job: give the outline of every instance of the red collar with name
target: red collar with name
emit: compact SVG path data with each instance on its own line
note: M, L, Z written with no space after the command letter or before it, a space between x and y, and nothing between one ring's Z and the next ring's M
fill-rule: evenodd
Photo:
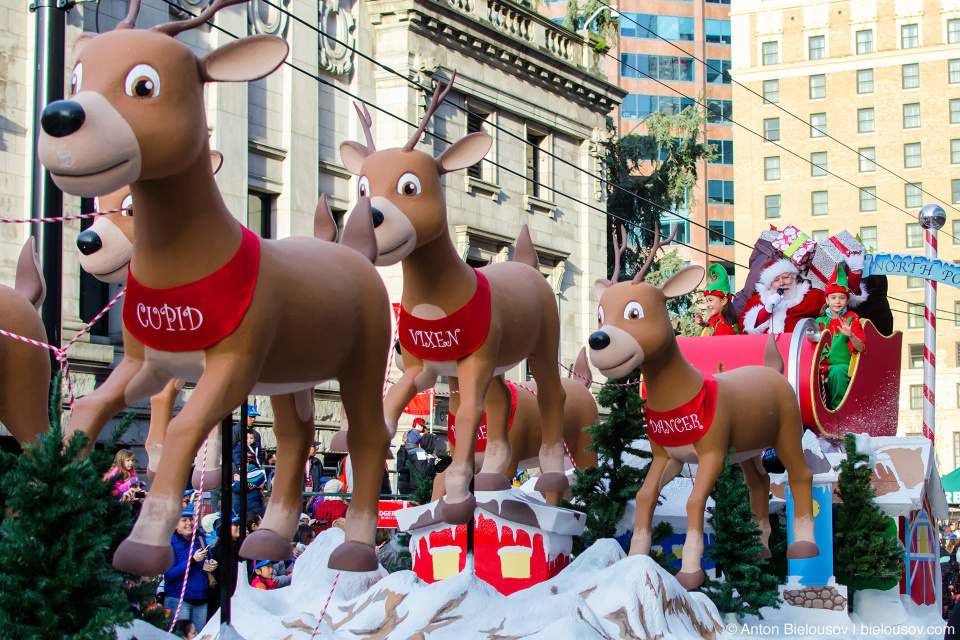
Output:
M242 228L242 239L236 254L217 271L195 282L164 289L149 288L136 281L131 270L128 276L123 312L124 327L138 340L148 347L167 352L178 352L204 349L218 342L233 332L243 319L249 307L256 284L260 261L260 244L258 236L246 228Z
M698 394L684 405L669 411L656 411L648 407L646 412L648 437L652 441L666 447L677 447L695 443L710 429L715 410L717 393L717 383L713 375L704 374L704 382Z
M483 344L489 332L491 317L491 301L489 284L486 279L480 272L475 270L477 281L476 291L470 300L458 310L443 318L435 320L428 320L414 317L401 306L398 315L398 333L401 346L416 357L425 360L437 362L456 360L471 354Z
M475 452L478 453L485 452L487 441L487 415L485 411L481 417L481 421L478 428ZM513 382L505 381L511 394L511 406L508 419L507 432L511 429L514 421L517 404L517 387ZM455 414L448 412L448 430L447 437L451 446L456 446Z

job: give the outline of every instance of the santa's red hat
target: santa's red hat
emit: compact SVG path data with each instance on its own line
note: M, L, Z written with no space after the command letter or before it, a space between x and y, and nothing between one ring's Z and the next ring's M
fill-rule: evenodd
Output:
M787 273L791 273L798 277L800 273L798 268L791 260L784 258L773 260L767 263L761 272L759 278L759 282L768 289L772 287L773 280L779 276Z

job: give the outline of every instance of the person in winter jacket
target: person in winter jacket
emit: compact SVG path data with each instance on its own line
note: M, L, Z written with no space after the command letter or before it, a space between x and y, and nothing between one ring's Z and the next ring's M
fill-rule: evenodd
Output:
M202 628L207 622L208 571L216 570L216 563L208 558L207 548L200 543L199 538L194 542L194 550L190 553L190 540L196 524L193 511L183 510L176 529L170 540L174 555L174 565L164 574L165 592L164 606L175 613L183 590L183 600L177 620L191 620L196 628ZM186 579L186 590L182 589Z
M252 465L247 466L246 480L247 484L246 501L246 512L248 516L255 514L261 517L264 515L264 511L263 502L264 496L262 488L267 480L263 470ZM234 510L239 512L239 506L241 482L239 474L234 475L235 481L232 486L234 501Z

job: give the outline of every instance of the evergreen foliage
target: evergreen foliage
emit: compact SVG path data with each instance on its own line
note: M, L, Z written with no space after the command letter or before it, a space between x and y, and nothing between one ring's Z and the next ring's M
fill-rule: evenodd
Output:
M871 482L873 471L868 465L869 455L857 451L855 435L848 433L845 438L846 459L841 463L837 492L842 502L836 506L834 517L834 556L837 581L848 586L848 600L852 611L855 590L874 587L868 583L875 581L896 583L900 579L902 568L902 551L896 537L887 534L891 521L874 502L875 492Z
M706 551L724 577L722 582L707 579L701 589L714 603L721 612L742 616L748 614L756 615L762 620L761 607L779 608L778 580L769 560L758 560L763 549L760 527L754 522L749 497L749 492L737 465L730 465L732 448L725 458L723 472L718 479L711 494L716 506L708 508L709 522L714 531L714 546Z
M411 471L416 487L409 497L411 501L422 505L431 502L434 478L421 475L412 462L408 460L405 464ZM410 533L398 533L396 540L402 550L397 553L395 561L385 568L389 573L412 569L412 556L409 550Z

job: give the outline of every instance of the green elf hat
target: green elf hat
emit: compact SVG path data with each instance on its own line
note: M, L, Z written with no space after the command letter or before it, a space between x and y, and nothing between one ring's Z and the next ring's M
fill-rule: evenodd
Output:
M832 293L841 293L845 294L849 297L851 294L849 287L846 270L842 268L841 264L837 264L827 284L824 295L828 295Z
M710 295L722 298L731 298L732 294L730 290L730 285L727 273L723 266L719 264L712 264L707 271L707 279L705 289L698 291L704 295Z

